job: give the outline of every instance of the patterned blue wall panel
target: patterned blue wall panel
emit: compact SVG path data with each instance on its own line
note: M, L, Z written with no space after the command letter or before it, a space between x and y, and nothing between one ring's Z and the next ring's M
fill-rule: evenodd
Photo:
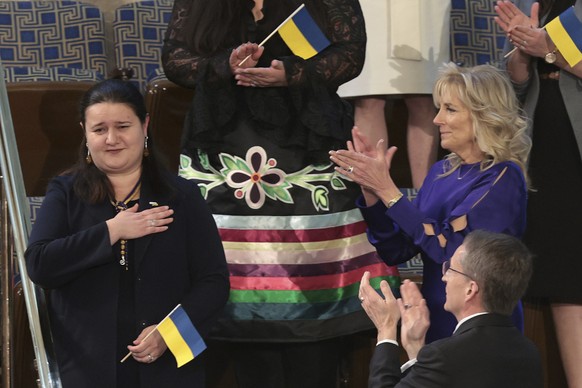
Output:
M487 63L494 63L500 60L505 40L505 36L503 32L497 25L494 20L495 12L494 10L495 0L452 0L451 17L450 21L451 45L451 60L469 66Z
M151 83L152 85L158 82L167 80L167 78L162 67L161 69L161 67L148 74L148 77L146 81L148 85L148 87Z
M144 1L123 5L116 10L113 26L115 52L118 66L132 69L134 73L133 79L142 89L150 75L155 73L161 66L161 50L166 29L171 17L173 0L158 0L154 1Z
M29 204L30 208L31 222L33 225L35 221L37 216L37 213L41 206L44 199L44 197L28 197Z
M402 277L415 276L422 275L423 267L423 263L419 255L406 262L398 265L398 270ZM401 188L401 192L403 193L404 197L411 201L416 198L418 191L414 189L410 188Z
M15 66L62 67L90 69L105 74L107 73L107 59L105 51L106 44L103 17L99 9L92 5L70 1L0 1L0 57L5 66Z
M47 68L35 67L4 67L4 73L6 82L28 82L51 81L89 81L93 82L103 80L104 78L102 74L91 70L83 69L56 67Z

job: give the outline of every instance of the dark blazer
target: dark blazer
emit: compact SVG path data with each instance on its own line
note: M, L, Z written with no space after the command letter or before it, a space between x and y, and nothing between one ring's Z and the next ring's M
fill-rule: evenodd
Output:
M381 344L376 347L370 365L369 388L402 387L429 388L433 387L452 388L458 387L485 388L532 388L543 387L541 361L539 353L534 344L517 330L509 317L496 314L487 314L472 318L462 324L452 336L426 345L419 352L416 363L402 376L400 370L400 347L389 343Z
M573 74L561 69L558 83L570 121L572 126L579 151L582 158L582 110L580 107L582 100L582 79ZM524 104L523 107L529 118L533 119L539 96L540 90L540 85L537 62L544 60L542 58L532 57L532 63L530 63L531 75L524 83L518 84L513 84L517 95ZM527 15L530 15L531 7L536 0L517 0L513 1L518 8ZM577 0L574 5L578 14L582 11L582 0ZM507 38L503 52L506 53L514 47ZM532 137L532 120L528 120L528 134ZM507 65L507 59L503 61L503 66ZM545 24L545 17L540 21Z
M114 255L119 249L119 244L111 246L105 221L115 216L115 210L109 202L90 204L80 200L73 192L73 176L60 176L51 181L33 229L26 254L28 273L32 281L49 290L50 317L59 369L64 388L116 387L116 369L119 365L117 350L117 314L120 265ZM151 207L153 202L171 207L175 213L167 231L136 239L133 244L135 277L135 328L136 336L146 327L157 324L180 302L201 335L207 334L226 303L229 291L228 273L223 249L214 220L196 184L172 175L169 181L176 190L172 196L155 196L147 181L143 180L138 209L143 210ZM152 364L138 364L141 387L203 387L204 369L201 356L178 369L174 358L169 349ZM137 362L130 358L126 362Z

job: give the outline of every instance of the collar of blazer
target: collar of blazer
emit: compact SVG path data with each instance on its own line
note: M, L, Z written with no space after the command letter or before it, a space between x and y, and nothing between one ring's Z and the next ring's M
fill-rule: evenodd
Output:
M495 326L510 327L514 326L510 316L503 315L494 313L489 313L487 314L479 315L470 319L465 322L457 329L453 335L459 335L464 333L472 329L477 327L490 326Z

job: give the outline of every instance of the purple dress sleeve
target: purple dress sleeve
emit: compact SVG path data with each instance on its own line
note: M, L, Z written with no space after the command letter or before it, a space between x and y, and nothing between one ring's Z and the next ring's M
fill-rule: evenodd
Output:
M381 202L365 209L358 203L368 225L368 234L370 242L375 245L383 259L391 266L406 261L420 251L429 259L439 264L449 259L461 244L465 236L472 230L481 229L522 237L525 227L527 192L524 176L519 167L511 162L500 163L481 173L476 168L466 176L454 174L445 177L441 176L443 169L442 160L433 167L414 201L401 200L388 210ZM467 170L473 167L468 165Z
M480 229L504 233L519 237L524 233L526 220L527 186L521 169L514 162L502 162L484 171L479 171L478 165L464 165L459 173L443 176L443 160L433 166L417 196L412 202L402 199L388 210L381 202L367 208L362 206L361 200L358 204L368 225L368 239L377 249L379 254L387 264L394 265L407 261L420 252L423 263L423 277L422 292L430 312L431 325L426 338L428 342L451 335L456 323L454 316L443 308L445 300L445 287L442 281L441 264L450 258L470 231ZM519 305L514 314L514 321L519 329L524 324L521 309Z

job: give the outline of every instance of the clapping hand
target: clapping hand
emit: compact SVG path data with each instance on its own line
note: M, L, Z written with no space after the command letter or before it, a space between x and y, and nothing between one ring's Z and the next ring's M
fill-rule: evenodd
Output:
M354 126L351 131L352 135L352 141L348 140L347 145L347 149L350 151L354 151L365 155L372 158L377 158L377 149L375 145L371 143L368 137L356 126Z
M397 324L400 318L400 311L396 300L386 280L382 280L380 284L381 290L384 297L380 296L376 290L370 284L370 272L366 271L361 280L359 291L359 297L363 308L378 330L378 341L386 339L396 340L397 332Z
M386 150L383 139L379 140L375 146L368 144L367 140L359 131L357 127L352 130L353 136L353 142L348 141L347 150L330 151L330 160L338 166L335 169L337 172L348 177L355 182L362 186L365 196L367 191L375 195L375 201L379 198L386 203L401 193L392 179L390 172L391 163L397 148L392 146ZM368 196L366 199L368 206L373 204Z
M401 316L401 338L402 344L406 351L410 359L415 358L419 350L424 346L426 333L430 325L429 313L426 302L416 284L408 280L404 280L400 288L402 298L397 300Z
M498 14L494 19L497 24L502 28L504 32L508 34L517 26L522 26L532 28L537 28L539 25L539 2L533 2L531 9L531 18L526 15L516 6L511 1L506 0L502 1L498 1L494 11Z

